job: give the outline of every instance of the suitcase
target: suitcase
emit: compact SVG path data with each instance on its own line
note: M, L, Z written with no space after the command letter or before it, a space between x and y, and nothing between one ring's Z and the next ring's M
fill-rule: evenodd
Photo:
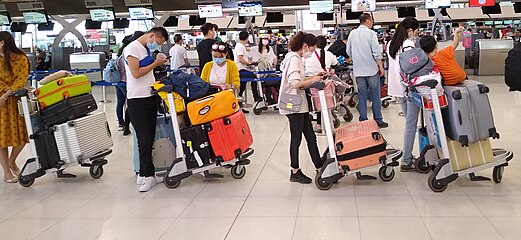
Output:
M46 84L35 90L35 93L38 100L42 109L44 109L66 99L84 94L91 93L91 83L85 75L76 75L74 76L62 78Z
M186 111L186 107L185 102L182 96L175 92L172 92L174 99L174 103L176 110L177 114L178 113ZM159 92L158 94L160 97L164 102L167 107L168 111L169 110L168 99L168 93L164 92ZM166 85L162 84L164 83L156 82L152 87L153 87L153 89L157 90Z
M56 141L60 155L60 159L67 163L80 163L89 162L90 159L112 148L113 144L108 124L106 118L105 113L101 112L96 114L87 116L82 118L70 121L53 127Z
M155 139L153 148L152 153L153 160L156 171L161 171L171 166L171 163L167 156L170 155L171 161L175 160L175 142L174 131L172 126L172 122L169 116L165 120L165 116L163 115L157 117L156 124ZM134 157L133 155L134 171L138 174L140 169L139 153L137 137L134 130L133 138L134 146ZM164 140L165 139L169 140L171 144ZM173 145L174 152L171 151ZM155 156L158 158L156 162Z
M53 131L46 130L39 132L35 133L31 136L34 141L37 154L37 158L40 165L40 170L46 170L51 169L57 167L60 156L57 145L54 135Z
M348 167L350 171L380 164L382 160L386 158L386 142L379 130L377 123L373 120L368 120L357 123L354 123L337 129L335 139L336 154L340 165Z
M206 128L210 142L216 161L221 162L231 161L232 160L238 158L253 144L253 140L250 129L243 111L239 111L228 117L216 120L206 125Z
M73 97L53 105L43 110L42 110L40 114L44 122L46 127L49 127L82 117L94 111L98 108L97 104L94 98L91 94L85 94L79 96Z
M325 91L326 99L326 104L328 109L332 109L335 108L335 95L336 89L334 81L330 81L332 80L326 82L326 86L324 90ZM322 110L318 93L319 91L318 89L314 88L311 89L311 90L313 105L316 112L321 112Z
M476 167L489 163L494 161L494 158L492 149L491 144L489 139L487 139L470 144L468 147L463 147L459 142L452 140L448 139L449 152L450 156L450 161L454 172L455 171L464 170L469 168Z
M278 88L274 86L263 86L263 92L267 101L269 105L277 104L278 102L278 97L279 93L278 92Z
M466 80L461 84L454 86L446 86L444 87L448 100L448 108L443 110L443 117L446 128L447 136L453 140L459 141L463 145L468 145L490 137L495 138L500 138L494 125L493 117L488 96L488 87L476 81Z
M388 95L388 85L386 84L382 84L380 90L380 96L381 98L389 96Z
M199 125L190 127L181 131L181 136L183 145L183 149L186 157L187 169L193 169L198 168L211 163L211 149L207 133L204 125Z
M208 123L214 120L229 116L239 110L239 105L237 99L232 91L223 91L218 93L190 102L187 107L190 120L193 125L198 125Z

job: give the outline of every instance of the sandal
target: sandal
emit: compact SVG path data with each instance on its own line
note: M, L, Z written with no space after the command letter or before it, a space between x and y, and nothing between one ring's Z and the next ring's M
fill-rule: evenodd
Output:
M17 179L18 180L15 176L15 178L9 179L5 179L4 182L9 183L17 183Z

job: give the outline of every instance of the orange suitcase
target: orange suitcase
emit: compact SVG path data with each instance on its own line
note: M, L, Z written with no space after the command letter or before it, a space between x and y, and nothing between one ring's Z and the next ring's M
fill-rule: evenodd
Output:
M197 125L211 122L211 121L232 115L234 113L239 109L239 105L237 99L232 91L227 90L220 92L216 93L203 98L198 99L192 102L188 103L187 107L188 115L190 120L193 125Z
M336 154L340 165L344 166L348 166L350 171L380 164L382 160L386 160L386 142L379 130L377 123L373 120L368 120L358 123L354 123L337 129L335 138L336 148Z
M216 160L218 162L226 162L238 158L248 149L253 145L253 138L246 118L243 112L239 111L230 116L213 121L205 126L208 133L208 137Z

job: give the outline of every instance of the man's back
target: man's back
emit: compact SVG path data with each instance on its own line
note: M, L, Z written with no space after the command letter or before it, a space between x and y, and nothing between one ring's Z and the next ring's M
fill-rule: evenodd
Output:
M185 48L178 44L176 44L170 49L171 65L171 69L176 69L185 64L185 58L187 58L187 53Z
M347 54L352 57L353 63L353 69L355 76L372 76L378 73L379 68L376 62L376 59L381 57L381 49L375 32L363 25L362 25L351 32L348 38L347 49Z
M203 70L202 69L206 63L210 62L213 60L212 55L212 46L218 41L214 39L204 39L197 45L197 49L199 61L199 67L201 72Z

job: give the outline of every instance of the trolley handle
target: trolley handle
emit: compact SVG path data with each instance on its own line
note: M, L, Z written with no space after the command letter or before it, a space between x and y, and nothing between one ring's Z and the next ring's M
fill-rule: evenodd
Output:
M152 94L156 94L160 92L165 92L169 93L173 92L174 88L172 85L166 85L156 90L152 90Z

